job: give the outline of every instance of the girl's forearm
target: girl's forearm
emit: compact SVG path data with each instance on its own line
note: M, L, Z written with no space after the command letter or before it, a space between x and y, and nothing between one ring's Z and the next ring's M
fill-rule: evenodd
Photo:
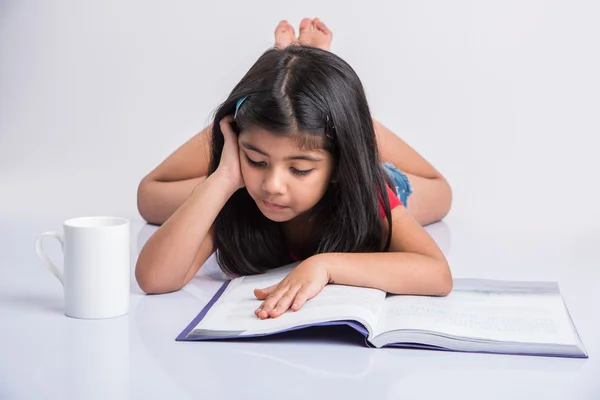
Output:
M315 255L316 261L324 263L332 283L375 288L394 294L431 295L446 296L452 289L452 276L448 265L446 261L414 253L398 252L384 252L380 253L324 253Z
M143 179L138 188L137 197L137 204L139 213L147 222L158 225L162 224L170 218L173 214L190 196L191 192L207 177L201 177L178 181L166 182L149 179Z
M185 283L185 279L195 261L201 246L214 222L215 218L236 189L228 181L215 173L204 180L185 202L174 213L146 242L139 255L136 267L136 279L144 292L161 293L180 289Z

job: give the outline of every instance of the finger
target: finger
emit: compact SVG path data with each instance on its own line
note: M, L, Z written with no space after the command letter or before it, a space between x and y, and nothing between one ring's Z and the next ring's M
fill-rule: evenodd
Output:
M228 115L221 119L219 123L221 131L226 139L231 139L235 135L231 126L231 124L233 121L233 116L229 115Z
M260 300L264 300L270 294L279 286L279 283L262 289L255 289L254 292L255 297Z
M256 298L260 300L264 300L282 283L280 282L277 284L275 284L263 289L254 289L254 294ZM261 312L265 304L265 302L263 301L259 307L254 311L255 315L260 316L260 312Z
M310 299L317 295L321 290L317 287L304 287L298 291L293 302L291 306L292 311L297 311Z
M285 293L283 295L269 314L273 318L280 316L287 311L290 307L296 295L301 288L301 285L297 285L292 287Z
M262 310L262 308L264 304L264 302L261 303L261 304L254 312L257 317L259 317L259 315Z
M233 116L234 115L225 115L220 121L220 126L221 128L226 127L226 128L230 127L230 124L234 121Z
M271 311L283 295L289 290L289 286L285 285L287 286L282 286L278 288L269 295L265 300L258 314L259 318L264 319L269 317Z
M284 294L289 290L289 286L281 286L271 293L265 300L262 307L261 306L262 310L269 314Z

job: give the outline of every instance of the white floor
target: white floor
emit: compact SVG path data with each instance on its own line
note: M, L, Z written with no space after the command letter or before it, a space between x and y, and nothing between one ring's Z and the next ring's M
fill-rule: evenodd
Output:
M591 246L574 246L575 236L568 234L558 237L541 232L535 235L477 235L483 226L452 221L431 226L429 231L444 249L457 277L492 277L514 279L558 280L567 305L590 357L586 360L538 357L451 353L420 350L384 349L365 349L356 341L315 339L243 343L175 343L175 338L197 314L220 285L213 260L203 268L203 272L181 291L162 296L147 296L132 282L131 309L127 316L101 321L77 320L64 316L62 286L43 266L33 251L33 242L39 232L60 227L58 218L23 219L3 216L1 239L4 245L0 262L0 313L3 327L0 331L0 399L17 399L45 397L71 399L120 398L198 398L255 398L283 396L290 398L320 397L369 398L438 398L442 396L469 398L511 398L594 399L600 394L597 377L600 372L598 359L600 320L596 305L600 303L597 287L600 275ZM134 220L132 226L132 259L155 228ZM49 240L45 242L52 259L60 259L59 245ZM298 393L287 392L297 387Z
M600 55L596 50L600 27L595 21L600 6L594 1L552 2L393 2L347 2L342 11L336 4L267 2L252 24L247 19L258 5L241 1L225 8L199 1L161 7L145 2L103 2L93 5L64 1L3 2L0 8L0 333L0 399L59 398L256 398L260 397L433 398L511 398L592 399L600 397L600 312L600 255L600 192L597 185L600 94ZM347 342L327 341L217 344L179 343L174 340L218 288L213 263L179 293L147 297L132 283L132 305L128 316L104 321L79 321L64 316L61 284L45 269L33 251L34 240L42 231L59 229L63 220L74 216L98 214L128 217L132 222L132 262L153 228L143 224L136 211L135 191L141 177L207 122L212 111L267 45L278 19L286 18L297 25L301 17L318 15L334 29L334 51L351 63L363 80L374 116L399 134L445 174L454 188L454 206L446 221L427 228L448 256L454 276L557 281L590 357L586 360L451 353L413 350L368 350ZM51 257L60 258L59 244L46 241Z

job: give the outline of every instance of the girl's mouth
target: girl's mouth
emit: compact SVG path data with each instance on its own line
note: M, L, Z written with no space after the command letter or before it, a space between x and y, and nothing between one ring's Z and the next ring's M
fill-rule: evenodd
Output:
M263 204L269 209L278 211L281 210L287 209L288 207L280 205L263 200Z

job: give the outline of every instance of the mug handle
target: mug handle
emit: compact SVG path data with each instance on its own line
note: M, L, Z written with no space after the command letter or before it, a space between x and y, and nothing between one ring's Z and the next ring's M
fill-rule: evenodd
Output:
M49 231L41 234L36 240L35 245L35 249L37 254L41 260L52 273L62 284L63 282L63 271L61 270L52 262L43 249L41 240L43 236L50 236L56 238L60 243L62 249L64 253L64 238L63 233L55 231Z

